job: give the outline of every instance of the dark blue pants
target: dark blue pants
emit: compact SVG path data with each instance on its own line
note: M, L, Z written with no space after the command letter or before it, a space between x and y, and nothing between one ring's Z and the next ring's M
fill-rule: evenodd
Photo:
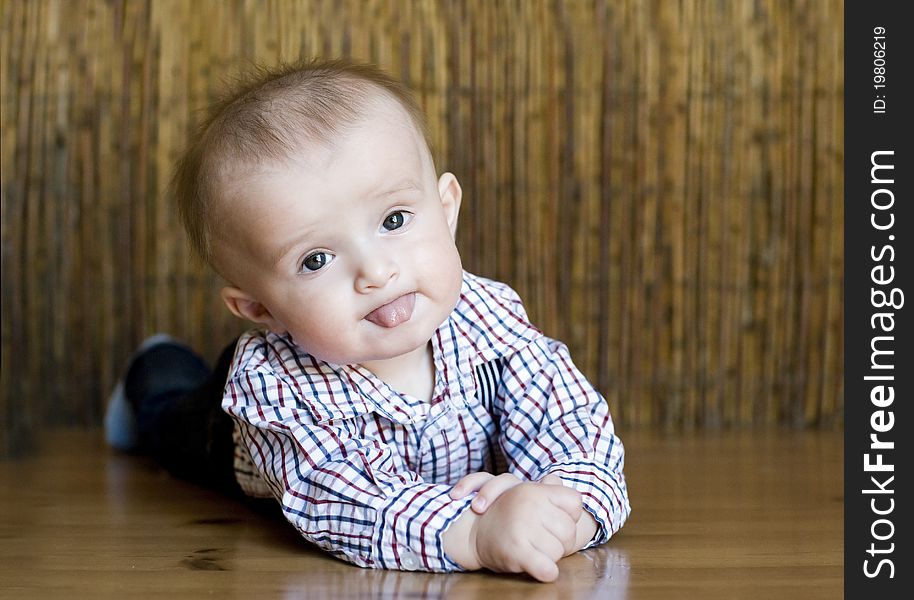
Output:
M137 355L129 366L124 382L126 397L135 410L139 440L139 450L153 458L175 476L233 495L241 495L241 490L234 477L233 421L221 408L222 393L237 340L226 346L212 371L201 357L185 346L169 342L156 344Z

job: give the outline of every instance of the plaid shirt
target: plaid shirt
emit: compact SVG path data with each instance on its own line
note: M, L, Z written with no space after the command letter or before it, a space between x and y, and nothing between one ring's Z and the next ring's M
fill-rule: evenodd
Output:
M315 359L284 335L251 330L240 338L226 384L223 407L236 420L237 478L247 493L268 492L280 501L285 516L304 537L335 556L364 567L442 572L461 569L443 551L442 532L467 509L473 496L453 501L447 494L460 478L475 471L510 472L523 480L538 480L551 472L582 494L584 508L593 515L599 527L588 547L603 543L621 527L630 510L623 473L624 449L614 430L606 402L572 363L566 346L547 337L529 323L518 295L506 285L466 273L457 307L431 337L436 378L432 400L428 403L397 392L361 366L331 364Z

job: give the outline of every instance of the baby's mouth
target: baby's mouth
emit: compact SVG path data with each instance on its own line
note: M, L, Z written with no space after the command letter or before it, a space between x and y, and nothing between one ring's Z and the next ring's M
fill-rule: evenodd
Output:
M411 318L415 303L415 293L409 293L401 296L392 301L377 308L366 315L364 319L379 326L389 328L395 327L407 321Z

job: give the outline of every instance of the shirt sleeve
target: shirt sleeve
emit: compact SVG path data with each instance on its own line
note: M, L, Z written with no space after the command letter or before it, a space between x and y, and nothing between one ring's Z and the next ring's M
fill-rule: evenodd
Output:
M624 447L615 433L607 402L593 387L573 363L565 344L543 336L508 358L496 399L496 409L501 411L501 445L508 462L509 471L525 480L538 480L550 473L560 477L565 485L573 488L582 494L584 509L592 514L598 525L597 533L586 548L604 543L621 527L631 511L624 476Z
M463 570L444 554L442 534L468 507L472 498L453 500L447 495L452 486L428 483L409 469L394 448L378 439L364 439L358 435L357 419L333 419L319 423L295 396L290 386L274 373L250 371L238 374L227 383L222 407L239 422L242 440L260 474L282 506L284 515L306 539L335 556L363 567L440 572Z

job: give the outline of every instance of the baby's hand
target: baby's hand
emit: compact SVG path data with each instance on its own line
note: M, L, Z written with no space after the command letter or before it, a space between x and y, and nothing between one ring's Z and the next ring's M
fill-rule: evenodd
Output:
M480 471L463 477L452 489L449 494L452 499L460 499L475 491L478 492L471 504L472 511L481 515L503 492L523 482L511 473L506 473L496 476L484 471Z
M452 489L449 494L452 499L460 499L475 491L477 495L471 503L472 510L478 514L483 514L487 508L493 504L498 497L508 490L523 482L512 473L506 473L496 476L484 471L480 471L463 477ZM562 479L554 475L548 474L539 481L544 484L557 485L563 485Z
M504 491L475 522L473 536L475 553L481 566L500 572L525 572L544 583L554 581L559 575L557 563L562 557L575 551L577 523L583 510L580 493L569 488L536 482L517 483Z

